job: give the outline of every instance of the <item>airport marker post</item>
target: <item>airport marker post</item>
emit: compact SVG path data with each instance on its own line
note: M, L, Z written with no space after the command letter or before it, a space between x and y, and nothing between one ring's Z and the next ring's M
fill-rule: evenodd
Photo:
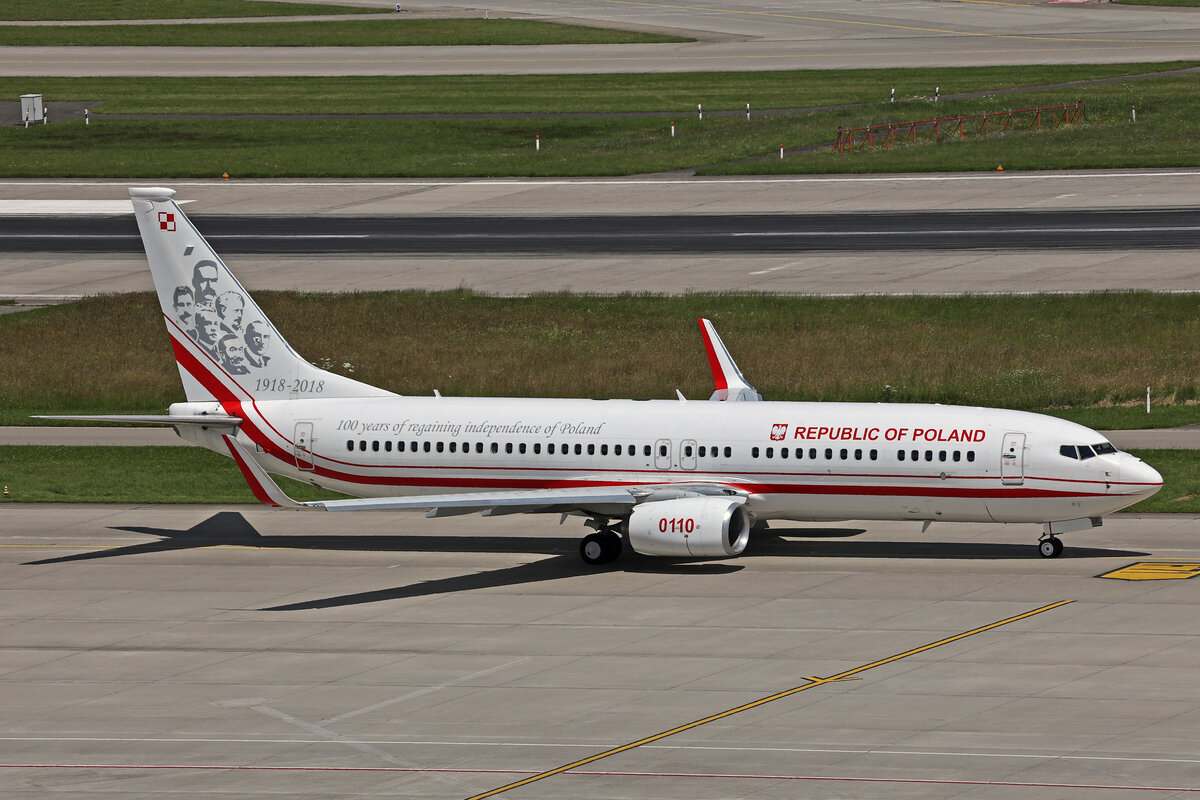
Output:
M675 124L673 120L670 124L670 134L673 139L675 136Z
M702 103L698 103L698 120L702 122L703 118Z
M540 135L535 135L535 151L540 152Z

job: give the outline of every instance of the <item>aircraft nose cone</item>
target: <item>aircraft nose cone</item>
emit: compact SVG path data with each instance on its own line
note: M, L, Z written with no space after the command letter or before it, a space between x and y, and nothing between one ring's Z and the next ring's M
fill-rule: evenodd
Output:
M1140 459L1131 458L1122 469L1122 480L1127 483L1133 484L1132 488L1140 494L1149 497L1161 489L1163 482L1162 475L1154 468Z

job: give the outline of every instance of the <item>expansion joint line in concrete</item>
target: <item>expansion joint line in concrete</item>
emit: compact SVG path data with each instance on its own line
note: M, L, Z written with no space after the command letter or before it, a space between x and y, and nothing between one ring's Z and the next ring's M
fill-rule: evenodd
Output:
M668 737L793 695L822 685L855 679L858 674L882 666L1019 621L1062 607L1075 601L1067 600L1050 604L951 636L823 678L814 676L804 677L806 683L753 701L599 753L468 798L466 800L482 800L557 775L571 771L585 765L656 742Z

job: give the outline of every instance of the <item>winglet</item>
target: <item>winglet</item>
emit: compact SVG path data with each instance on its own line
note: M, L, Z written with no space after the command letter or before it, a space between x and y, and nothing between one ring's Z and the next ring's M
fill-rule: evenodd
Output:
M253 493L260 502L273 507L297 510L312 510L314 506L296 502L286 495L269 475L245 448L242 444L230 435L224 433L222 437Z
M709 319L700 318L699 322L706 351L713 377L715 390L709 400L722 401L759 401L763 398L744 378Z

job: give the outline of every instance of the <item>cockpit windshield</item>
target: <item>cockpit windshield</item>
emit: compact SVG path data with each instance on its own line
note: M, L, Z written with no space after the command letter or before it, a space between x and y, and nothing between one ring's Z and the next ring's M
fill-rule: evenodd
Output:
M1096 443L1098 444L1086 445L1060 445L1060 455L1069 458L1079 460L1086 460L1098 455L1103 455L1117 452L1116 448L1111 444L1107 442Z

